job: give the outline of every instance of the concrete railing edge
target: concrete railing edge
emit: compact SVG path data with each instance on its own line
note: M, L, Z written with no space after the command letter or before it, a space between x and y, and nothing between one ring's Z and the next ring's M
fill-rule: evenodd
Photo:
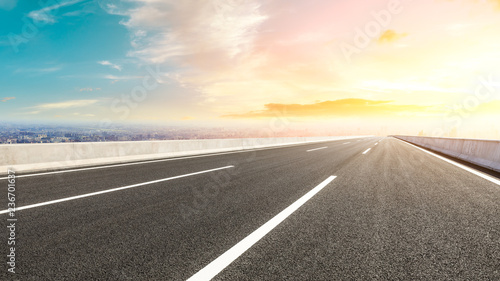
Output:
M0 145L0 176L7 174L7 169L11 168L17 172L27 173L40 172L62 169L80 168L103 165L118 164L164 159L186 156L191 156L216 153L242 151L263 148L268 148L347 139L361 138L370 136L332 136L330 137L299 137L277 138L231 139L182 140L124 142L99 142L48 144L34 144Z
M469 139L461 138L428 137L418 136L408 136L395 135L391 136L425 148L442 153L449 156L495 171L500 173L500 140Z

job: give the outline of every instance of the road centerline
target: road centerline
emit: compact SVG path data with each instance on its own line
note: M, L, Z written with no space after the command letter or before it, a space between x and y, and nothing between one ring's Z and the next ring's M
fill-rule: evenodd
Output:
M63 198L44 202L40 203L33 204L15 208L15 211L19 211L21 210L39 207L58 203L68 201L74 200L82 198L89 197L121 190L147 185L181 178L202 174L211 172L225 169L234 168L234 165L227 166L208 170L207 170L175 176L162 179L145 182L137 184L129 185L121 187L109 189L85 194ZM1 210L0 214L4 214L9 212L9 209L5 210Z
M188 279L187 281L193 281L210 280L218 274L266 235L287 218L337 177L335 176L330 176L325 180L282 211L270 220L246 237L224 253Z
M363 154L367 154L371 149L372 148L368 148L367 150L362 153Z

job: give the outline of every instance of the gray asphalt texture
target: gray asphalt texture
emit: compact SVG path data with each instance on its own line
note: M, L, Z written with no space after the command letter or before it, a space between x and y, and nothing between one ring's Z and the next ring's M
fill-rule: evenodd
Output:
M335 141L213 156L22 178L17 179L16 203L21 206L231 165L232 168L25 210L17 211L16 275L7 273L7 264L0 273L0 280L186 280L330 176L338 177L220 273L214 280L500 280L500 186L446 162L393 138L374 137L357 140ZM4 242L0 242L5 262L8 251L6 227L2 227ZM1 210L6 209L7 180L0 180L5 196L0 197ZM324 146L329 148L310 152L306 150ZM3 213L0 218L6 222L7 215ZM362 154L367 148L372 148L366 155Z

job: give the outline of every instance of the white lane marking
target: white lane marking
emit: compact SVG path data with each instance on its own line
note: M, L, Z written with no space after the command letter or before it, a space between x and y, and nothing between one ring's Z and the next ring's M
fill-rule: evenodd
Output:
M363 154L367 154L371 149L372 148L368 148L367 150L362 153Z
M322 148L318 148L307 150L307 152L309 152L319 150L329 148L327 147L320 147Z
M107 168L120 167L124 166L145 164L179 160L188 159L206 157L230 154L251 152L265 150L291 147L310 144L311 143L342 141L343 140L327 140L325 141L313 141L306 143L294 143L281 146L251 149L236 151L222 152L218 153L208 154L189 156L183 156L164 159L152 160L140 161L128 163L107 165L92 167L71 169L39 173L22 175L16 175L16 178L28 177L64 173L90 170ZM0 180L8 179L8 177L0 177Z
M374 144L377 145L378 145L378 141L377 143Z
M348 144L352 142L347 142L342 144L345 144L343 145Z
M336 178L336 176L331 176L314 188L292 204L256 230L235 245L205 267L199 271L187 280L188 281L210 280L218 274L256 243L271 231L304 204Z
M162 182L186 177L201 174L215 171L225 169L231 168L235 167L233 165L207 170L176 176L157 180L136 184L115 188L101 191L84 194L55 200L34 204L15 208L15 211L17 211L48 205L78 199L112 192L142 186ZM8 210L1 210L0 214L8 213L10 211Z
M416 148L436 157L442 160L454 165L467 171L483 178L498 185L500 185L500 180L491 176L474 169L454 161L446 158L424 149L414 145L408 142L395 138L396 139L400 141Z

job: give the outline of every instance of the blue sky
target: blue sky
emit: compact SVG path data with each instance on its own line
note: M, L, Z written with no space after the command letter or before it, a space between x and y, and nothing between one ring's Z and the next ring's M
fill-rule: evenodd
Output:
M128 17L110 9L111 1L67 0L54 1L16 1L9 0L0 5L0 99L0 120L81 120L98 121L102 119L134 120L133 116L124 116L124 111L118 110L123 102L115 106L117 113L109 115L111 103L123 95L128 95L135 86L142 84L142 79L147 73L144 62L133 56L128 55L132 48L130 30L122 23ZM155 102L171 102L175 104L177 91L170 91L176 85L161 85L155 91L172 92L155 98ZM162 71L169 67L164 65Z
M3 97L16 97L8 103L8 107L4 104L2 110L2 117L8 119L31 118L22 112L30 112L29 108L40 104L58 102L75 99L92 99L96 97L87 92L79 92L83 88L102 88L101 95L107 91L107 81L101 77L114 73L107 67L96 63L104 60L124 62L129 42L126 28L119 24L118 16L111 16L98 7L94 1L67 2L68 6L64 6L48 11L52 16L37 22L36 29L31 28L36 24L32 13L43 9L36 1L20 1L16 6L9 10L0 10L0 56L2 63L0 67L0 91ZM12 40L19 43L11 44ZM45 7L54 7L56 4Z

